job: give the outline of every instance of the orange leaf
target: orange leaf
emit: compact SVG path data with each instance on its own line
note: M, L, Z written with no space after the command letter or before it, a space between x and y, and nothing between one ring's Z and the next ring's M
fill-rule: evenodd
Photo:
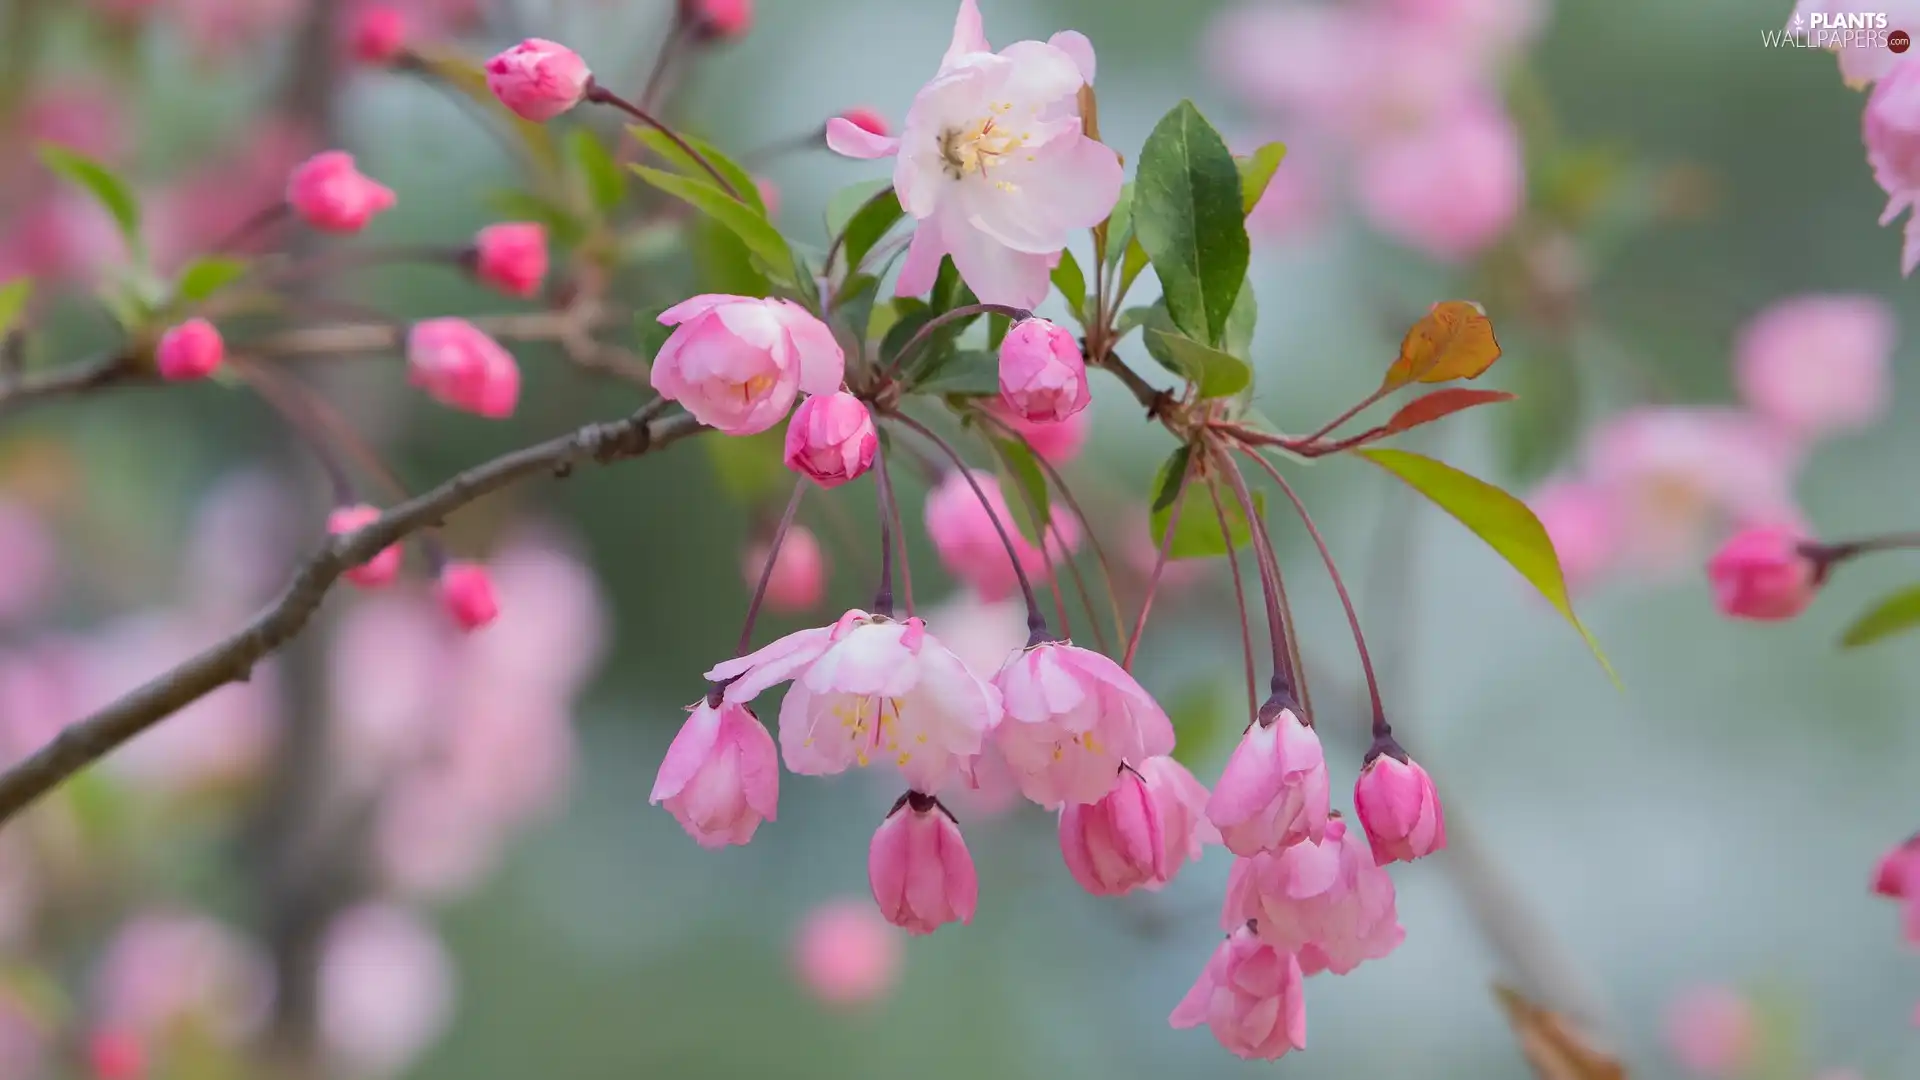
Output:
M1491 322L1479 305L1466 301L1446 301L1435 304L1428 314L1411 328L1402 343L1399 356L1387 372L1382 391L1389 391L1414 382L1435 383L1474 378L1486 371L1502 355Z
M1625 1068L1617 1059L1599 1050L1565 1018L1540 1008L1516 992L1502 986L1495 986L1495 994L1506 1013L1524 1057L1540 1080L1627 1080Z
M1408 403L1390 418L1384 429L1387 434L1403 432L1454 413L1483 404L1514 400L1515 396L1509 392L1466 388L1447 388L1426 394Z

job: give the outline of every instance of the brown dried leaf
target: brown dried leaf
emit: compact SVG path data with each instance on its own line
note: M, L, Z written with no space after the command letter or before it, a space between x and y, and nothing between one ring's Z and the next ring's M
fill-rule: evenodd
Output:
M1382 389L1388 391L1416 382L1436 383L1477 377L1491 367L1501 354L1491 321L1480 306L1468 301L1444 301L1434 305L1430 312L1411 328L1403 340L1399 356L1387 372Z

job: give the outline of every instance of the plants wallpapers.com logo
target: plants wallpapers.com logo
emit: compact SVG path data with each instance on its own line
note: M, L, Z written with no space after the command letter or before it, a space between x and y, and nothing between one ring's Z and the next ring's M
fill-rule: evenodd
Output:
M1903 54L1911 47L1912 39L1908 31L1891 25L1887 14L1882 12L1831 13L1795 14L1787 26L1779 30L1763 31L1763 44L1769 47L1786 47L1831 50L1846 48L1884 48L1895 54Z

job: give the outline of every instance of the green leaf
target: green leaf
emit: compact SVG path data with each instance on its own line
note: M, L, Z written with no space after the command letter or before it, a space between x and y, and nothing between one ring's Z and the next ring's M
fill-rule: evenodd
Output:
M664 192L688 203L731 231L744 243L749 251L763 262L771 278L783 284L792 285L793 254L786 241L761 212L727 195L712 185L660 170L636 165L631 167L642 179Z
M197 303L206 299L245 276L249 268L247 261L239 258L209 255L196 258L182 270L175 288L175 295L178 300L188 303Z
M1539 591L1580 634L1610 678L1618 685L1619 679L1598 644L1573 611L1557 553L1545 529L1525 503L1497 487L1423 455L1395 449L1375 448L1353 451L1390 472L1458 520L1490 546Z
M31 295L33 284L32 278L22 277L7 282L0 286L0 341L3 341L12 330Z
M601 138L589 128L581 127L569 132L567 146L569 155L584 185L590 205L603 214L617 207L624 197L626 185L625 174Z
M1011 327L1011 318L1005 315L995 313L988 316L988 337L987 342L989 350L997 351Z
M864 350L867 342L868 329L871 324L880 282L875 275L862 273L853 275L845 280L834 299L832 312L834 319L848 331L860 349Z
M875 194L854 213L845 226L845 264L850 269L859 267L870 252L904 216L904 211L892 189L888 187Z
M1118 266L1122 257L1122 250L1131 240L1133 233L1132 206L1134 195L1134 186L1132 182L1125 182L1122 187L1119 196L1106 224L1108 228L1108 245L1106 256L1109 266Z
M1138 167L1133 208L1134 230L1160 279L1167 309L1176 326L1193 339L1215 345L1222 340L1230 313L1245 280L1250 248L1242 207L1239 170L1223 139L1190 102L1182 102L1157 125L1143 148Z
M695 222L688 235L699 281L713 292L744 296L765 296L774 291L762 263L751 254L742 240L730 230L712 219L702 218Z
M935 313L941 313L977 303L977 299L972 291L965 283L951 257L944 257L929 299ZM973 317L968 317L942 326L943 331L950 325L955 335L972 323Z
M42 143L38 148L39 157L47 167L65 180L85 190L106 208L113 218L130 250L140 250L140 210L137 198L126 182L104 165L87 156L53 143Z
M783 463L784 425L754 435L702 439L721 487L732 497L743 502L752 502L778 495L790 486L791 477Z
M486 201L498 213L510 219L536 222L546 226L554 243L559 246L571 247L580 243L587 233L587 226L580 216L572 210L525 191L514 189L501 189L488 194Z
M993 353L980 350L959 350L922 380L911 385L912 392L967 397L991 396L999 394L998 360Z
M896 298L890 306L895 318L883 337L879 354L884 363L892 363L902 349L931 319L934 313L924 300L909 298ZM915 362L914 368L906 373L910 378L917 374L921 377L930 376L929 361L936 359L934 350L926 348Z
M1219 556L1227 553L1227 537L1223 537L1220 523L1221 513L1216 512L1213 495L1209 490L1212 481L1196 476L1183 485L1180 481L1191 455L1190 448L1182 447L1163 463L1154 484L1156 506L1150 517L1151 537L1156 553L1177 506L1178 515L1168 556L1170 560ZM1220 491L1220 511L1224 512L1233 548L1241 548L1251 541L1251 528L1244 511L1230 491ZM1256 513L1264 515L1264 493L1256 490L1252 495ZM1168 496L1170 486L1176 494Z
M733 198L753 210L764 220L767 216L767 210L753 177L741 166L709 143L683 132L678 133L687 146L701 154L734 189ZM702 164L663 133L650 127L634 125L627 130L638 140L687 177L710 187L722 195L728 194Z
M1275 142L1263 145L1250 156L1235 158L1241 182L1243 215L1250 214L1260 201L1287 152L1286 145Z
M842 187L829 196L824 213L825 235L832 237L844 231L854 216L880 193L891 188L891 181L882 179L862 181Z
M1214 678L1202 678L1177 691L1167 702L1166 712L1174 727L1176 742L1172 757L1193 770L1213 763L1232 746L1239 730L1247 720L1241 711L1244 707L1233 684Z
M1059 263L1052 272L1051 280L1058 289L1076 323L1084 328L1086 324L1085 305L1087 297L1087 288L1084 274L1072 252L1063 248Z
M1157 479L1156 491L1151 504L1151 511L1157 513L1171 507L1185 482L1192 451L1191 444L1182 443L1163 466Z
M1196 385L1202 398L1229 397L1251 385L1252 369L1246 362L1228 353L1202 344L1179 334L1149 327L1145 332L1148 342L1157 342L1171 359L1173 367Z
M1884 597L1853 622L1842 636L1841 645L1851 648L1865 645L1920 627L1920 585L1913 585Z
M1223 349L1241 359L1251 361L1251 348L1256 326L1258 310L1254 289L1243 287L1230 313L1223 339Z
M1023 536L1031 543L1041 545L1043 535L1051 521L1049 494L1045 477L1030 447L1020 440L995 437L991 439L1001 464L1002 487L1006 490L1008 504ZM1010 478L1015 488L1008 489L1007 482Z
M667 309L662 307L654 307L638 311L635 316L635 345L639 354L650 361L658 352L674 329L659 323L659 317Z

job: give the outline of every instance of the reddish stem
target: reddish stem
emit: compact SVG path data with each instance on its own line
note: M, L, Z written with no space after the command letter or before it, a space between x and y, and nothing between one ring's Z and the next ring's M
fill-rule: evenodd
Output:
M1254 665L1252 634L1243 581L1235 548L1229 542L1227 552L1240 626L1249 713L1250 718L1258 712L1257 676ZM1224 537L1230 537L1229 524L1215 484L1208 482L1208 492Z
M1169 515L1167 526L1161 539L1156 559L1133 631L1128 640L1121 667L1129 670L1142 637L1165 565L1169 557L1172 541L1184 508L1185 485L1191 481L1195 472L1195 459L1190 455Z
M736 655L746 655L750 648L753 630L775 567L780 550L793 522L809 481L802 479L796 484L770 543L767 558L749 605L736 649Z

